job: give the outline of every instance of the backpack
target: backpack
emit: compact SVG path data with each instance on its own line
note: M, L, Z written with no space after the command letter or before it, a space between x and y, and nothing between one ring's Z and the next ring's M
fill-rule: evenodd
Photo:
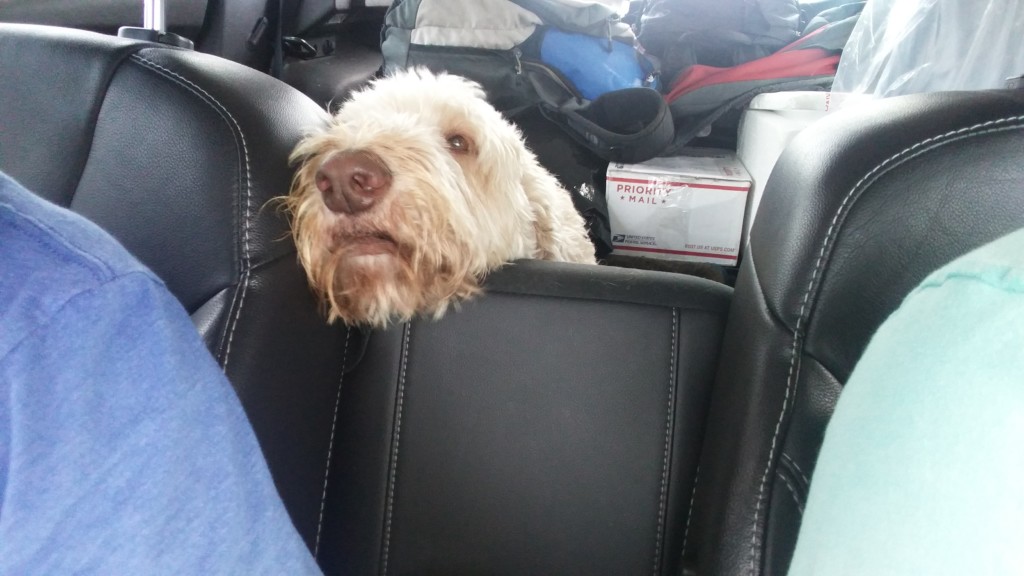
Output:
M657 77L650 62L635 48L635 37L630 26L619 18L629 6L628 0L396 0L386 14L380 38L385 72L419 66L438 72L444 71L474 80L482 86L490 103L510 117L535 106L582 145L609 161L638 162L655 156L672 141L673 124L666 104L657 89Z

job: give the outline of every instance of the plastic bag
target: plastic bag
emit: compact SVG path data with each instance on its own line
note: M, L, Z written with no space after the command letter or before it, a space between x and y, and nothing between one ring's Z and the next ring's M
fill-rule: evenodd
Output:
M1024 74L1024 50L1021 43L1024 36L1024 3L1017 0L869 0L844 50L833 86L833 92L863 94L883 97L914 93L955 90L973 90L1005 87L1008 79Z

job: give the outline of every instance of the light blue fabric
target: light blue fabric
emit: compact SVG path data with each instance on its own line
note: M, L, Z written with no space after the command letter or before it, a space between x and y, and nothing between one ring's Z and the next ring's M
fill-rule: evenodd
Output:
M540 50L541 61L561 73L586 100L594 100L606 92L622 89L646 86L650 71L644 69L642 57L631 44L590 35L566 32L551 27L544 33Z
M277 494L251 428L234 392L201 342L186 313L160 282L101 229L32 195L0 174L0 574L319 574L319 570L293 526Z
M930 276L879 329L848 382L828 429L816 469L790 575L969 575L1024 574L1024 547L1022 543L1024 511L1024 231L1018 231L965 256Z

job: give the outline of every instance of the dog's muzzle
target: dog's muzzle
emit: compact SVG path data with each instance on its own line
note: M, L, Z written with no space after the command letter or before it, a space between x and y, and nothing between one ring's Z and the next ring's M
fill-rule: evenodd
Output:
M355 215L370 209L389 192L392 179L390 174L379 157L369 152L357 151L337 154L328 159L319 169L316 174L316 184L322 195L326 207L336 213Z

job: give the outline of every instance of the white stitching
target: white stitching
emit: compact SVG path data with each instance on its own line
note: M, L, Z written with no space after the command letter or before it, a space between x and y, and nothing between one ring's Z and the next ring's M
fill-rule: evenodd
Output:
M758 526L761 505L764 498L764 491L771 468L781 427L789 402L791 391L795 383L794 375L798 349L801 341L801 333L810 296L816 287L826 251L831 244L837 223L843 215L848 203L865 183L897 161L932 143L962 135L979 135L1002 129L1005 127L994 128L972 134L975 130L988 128L1001 124L1006 124L1024 119L1023 115L984 122L925 139L887 158L862 177L846 195L834 215L820 249L812 275L802 301L794 331L793 343L791 349L791 357L782 407L773 435L765 471L761 479L752 526L750 549L750 574L756 574Z
M801 502L796 490L787 478L782 474L777 474L778 476L784 483L789 490L792 496L798 511L802 516L804 511L802 502Z
M239 299L239 304L234 314L231 322L231 326L224 355L223 369L226 374L232 345L235 332L244 304L250 277L250 271L247 265L241 279L242 287L241 293Z
M787 454L785 452L781 452L780 454L782 458L786 460L795 470L807 486L811 485L810 484L809 477L805 474L795 461Z
M223 359L223 371L227 370L233 339L240 315L243 308L251 271L250 231L252 210L250 185L251 177L249 154L244 134L239 123L225 106L201 87L180 75L138 54L134 54L130 57L141 65L149 68L158 73L169 77L194 93L210 106L227 121L233 124L241 144L245 166L244 180L242 186L245 198L245 207L243 217L243 271L240 281L242 288L239 296L236 290L238 297L238 306L232 317Z
M409 345L412 323L406 323L397 400L396 419L390 466L390 473L386 511L385 528L381 574L386 576L389 557L389 550L396 479L402 416L404 400L404 393L408 361Z
M674 395L676 378L675 374L678 324L678 309L672 308L672 324L667 411L665 429L665 438L663 452L663 463L659 503L659 508L655 552L653 567L653 574L657 576L659 572L663 541L663 534L666 511L666 498L669 470L669 461L674 404Z
M696 491L700 476L700 466L698 465L695 474L694 484L691 492L691 496L688 509L687 520L684 532L684 536L682 544L682 549L680 555L681 558L685 557L689 531L693 513Z
M347 362L347 354L351 333L351 327L346 327L346 337L342 357L342 369L339 379L335 405L330 433L328 450L326 460L322 495L314 547L314 558L318 558L318 554L322 530L330 467L332 459L333 446L335 435L337 417L340 405L340 401Z

